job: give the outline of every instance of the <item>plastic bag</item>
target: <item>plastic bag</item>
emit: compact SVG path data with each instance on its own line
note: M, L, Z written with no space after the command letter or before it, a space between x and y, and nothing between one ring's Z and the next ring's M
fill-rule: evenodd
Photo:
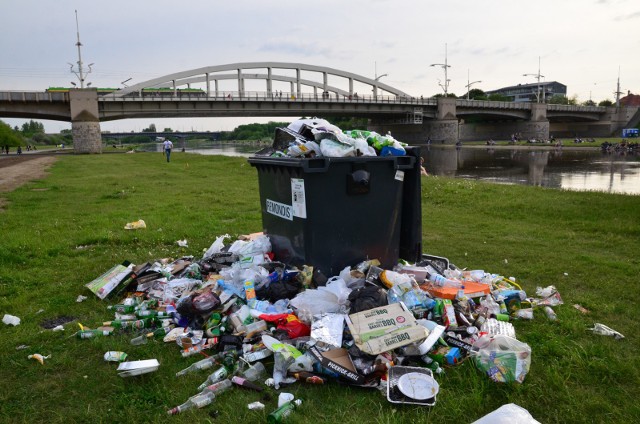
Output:
M540 424L540 422L534 419L527 410L515 404L511 403L502 406L494 411L473 422L472 424L511 424L515 423L522 424Z
M203 259L205 259L213 255L213 254L221 252L224 247L224 239L229 238L230 238L229 234L225 234L216 238L216 239L203 255Z
M326 138L320 141L320 149L323 155L327 157L352 157L356 155L356 150L354 146L347 144L342 143L338 141Z
M521 342L514 338L502 335L496 335L494 336L484 336L479 338L473 346L471 351L471 355L478 369L486 373L493 381L508 383L515 382L522 383L529 370L531 361L531 349L528 344Z
M308 289L300 293L291 300L290 304L301 312L303 317L310 321L311 316L326 313L346 313L347 309L348 299L351 290L346 287L346 283L340 277L334 277L328 281L326 286L319 287L318 289Z
M265 255L271 251L271 244L269 238L265 235L261 235L250 241L246 241L238 240L229 247L228 251L239 255L240 259L237 263L243 268L247 268L256 265L258 265L265 262Z

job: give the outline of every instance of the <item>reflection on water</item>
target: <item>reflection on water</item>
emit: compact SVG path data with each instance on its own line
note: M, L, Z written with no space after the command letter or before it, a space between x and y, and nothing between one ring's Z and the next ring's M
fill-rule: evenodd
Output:
M598 148L566 149L478 148L454 148L438 146L422 146L422 155L425 159L425 167L431 175L471 179L507 184L520 184L582 191L589 190L628 194L640 194L640 158L638 154L611 152L603 152ZM264 146L253 145L217 144L186 148L187 152L208 155L217 155L250 157Z
M422 148L422 155L425 159L425 166L431 174L462 178L477 179L508 184L520 184L582 191L587 190L629 194L640 194L640 156L631 153L603 152L599 149L556 149L550 150L518 149L466 148L457 149L427 146Z

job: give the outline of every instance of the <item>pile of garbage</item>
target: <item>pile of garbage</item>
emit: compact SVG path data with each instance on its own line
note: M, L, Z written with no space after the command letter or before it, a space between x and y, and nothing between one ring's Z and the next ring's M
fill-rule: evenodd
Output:
M404 148L408 145L395 139L391 134L381 135L373 131L361 130L351 130L345 131L323 119L314 118L312 119L300 119L283 128L276 128L273 145L257 152L256 156L307 158L314 157L347 157L370 156L403 156L406 152Z
M323 384L334 381L355 386L379 389L389 402L434 406L439 388L436 376L470 358L493 382L523 382L530 366L531 348L517 339L511 319L532 319L535 310L544 310L549 319L556 319L552 308L563 303L555 287L538 288L535 299L528 296L513 279L479 270L462 270L443 257L424 255L419 263L400 262L392 269L382 269L374 258L345 268L339 274L324 281L315 281L312 265L299 269L274 260L268 236L258 233L228 243L229 235L219 236L199 260L190 256L135 265L124 261L86 285L100 299L123 299L107 307L114 314L112 319L92 328L84 327L75 334L80 339L108 336L120 332L130 332L134 346L158 337L171 346L183 357L197 357L191 365L176 373L177 378L189 373L202 373L202 384L194 390L195 394L181 405L167 409L169 414L206 406L221 392L235 385L258 391L267 386L280 390L291 384ZM118 366L119 376L129 377L156 371L160 364L154 359L127 362L126 352L106 352L105 360L122 362ZM281 418L299 406L300 399L285 398L275 414ZM265 408L258 401L248 408Z

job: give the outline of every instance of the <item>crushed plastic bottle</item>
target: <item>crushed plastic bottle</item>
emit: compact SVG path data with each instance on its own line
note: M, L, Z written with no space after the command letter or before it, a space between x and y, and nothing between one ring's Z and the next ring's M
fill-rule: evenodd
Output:
M608 336L612 336L617 340L625 338L622 334L601 323L595 323L593 328L587 329L594 332L593 333L595 334Z

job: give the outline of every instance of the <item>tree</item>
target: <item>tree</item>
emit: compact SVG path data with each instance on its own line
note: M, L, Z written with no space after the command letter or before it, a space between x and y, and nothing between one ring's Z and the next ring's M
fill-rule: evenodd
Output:
M170 128L164 128L163 132L168 133L170 133L174 131Z
M471 89L468 93L468 95L469 99L474 100L487 100L488 97L484 91L480 89ZM464 100L465 98L466 100L467 96L465 93Z
M149 127L142 130L142 132L157 132L156 126L153 122Z
M44 129L44 125L42 123L31 120L22 124L21 131L22 135L29 138L36 134L43 134L45 133Z
M23 139L18 131L13 130L10 125L7 124L0 120L0 145L3 146L15 147L23 144Z
M548 103L551 104L577 105L577 96L573 96L570 98L560 94L556 94L549 99Z
M608 107L613 106L613 102L611 100L607 99L606 100L600 101L598 104L598 106L603 106Z
M497 101L508 102L513 100L509 97L498 93L495 93L488 95L488 100L493 101Z
M584 104L582 105L587 106L596 106L596 103L595 102L591 100L588 100L582 103Z

